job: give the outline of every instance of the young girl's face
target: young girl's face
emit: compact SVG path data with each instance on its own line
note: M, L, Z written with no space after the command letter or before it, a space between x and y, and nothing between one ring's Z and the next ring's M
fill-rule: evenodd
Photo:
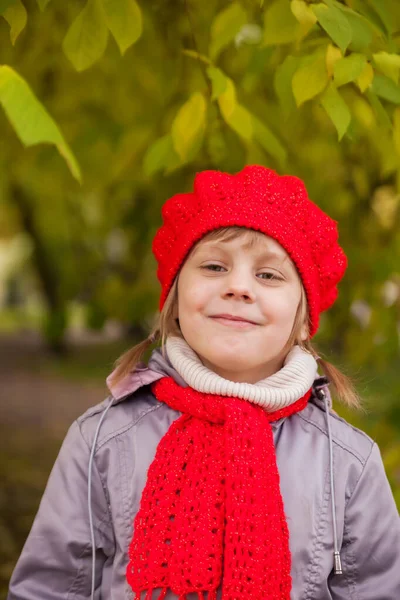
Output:
M254 383L273 374L281 368L288 350L286 345L292 331L301 296L301 283L295 267L285 250L274 240L260 233L255 236L244 231L240 236L228 241L208 239L200 241L186 260L180 272L178 282L178 316L181 331L185 339L206 366L223 377L232 381ZM307 335L304 326L303 340Z

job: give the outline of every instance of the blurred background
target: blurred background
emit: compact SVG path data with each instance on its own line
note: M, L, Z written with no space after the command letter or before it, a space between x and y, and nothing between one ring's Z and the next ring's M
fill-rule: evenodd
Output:
M316 342L320 352L354 378L365 409L354 414L336 403L337 412L373 437L380 446L396 500L400 508L400 138L400 7L397 0L302 1L222 0L69 0L68 4L46 0L0 0L0 12L0 454L0 597L5 597L8 579L27 535L60 443L73 419L106 396L105 379L119 353L146 336L157 309L159 289L150 247L164 201L174 193L190 190L195 172L210 168L234 172L254 162L303 178L311 198L339 222L340 240L350 260L337 303L323 318Z

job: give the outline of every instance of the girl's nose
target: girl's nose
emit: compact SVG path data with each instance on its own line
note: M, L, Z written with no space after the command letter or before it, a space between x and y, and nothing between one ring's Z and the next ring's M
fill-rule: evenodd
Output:
M248 277L245 276L238 273L239 274L232 274L226 281L226 285L223 294L224 298L235 298L244 300L248 302L253 302L255 299L255 293Z

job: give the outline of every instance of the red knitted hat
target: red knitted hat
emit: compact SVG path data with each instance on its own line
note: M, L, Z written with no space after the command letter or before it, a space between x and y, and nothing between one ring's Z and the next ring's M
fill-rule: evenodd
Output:
M172 284L191 247L210 231L223 227L240 226L259 231L276 240L288 253L296 266L306 293L310 317L310 336L314 335L318 329L319 314L333 304L338 295L337 284L343 276L347 265L346 256L337 242L338 238L337 223L309 199L303 182L295 176L281 176L266 167L255 165L246 167L235 175L214 171L204 171L196 174L193 193L177 194L167 200L162 209L163 224L157 232L153 242L153 251L158 263L157 275L162 287L160 306L161 310Z

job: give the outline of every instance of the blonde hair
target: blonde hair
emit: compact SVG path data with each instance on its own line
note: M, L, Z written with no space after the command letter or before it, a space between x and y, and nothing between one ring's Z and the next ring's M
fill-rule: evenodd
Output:
M315 357L321 367L324 374L332 384L334 395L344 404L352 408L360 408L361 403L358 395L350 378L343 373L331 363L321 357L312 345L308 334L309 328L309 318L306 295L303 285L301 285L301 297L297 309L292 330L285 347L288 352L295 344ZM155 342L161 340L161 347L164 352L166 339L170 336L183 337L179 325L177 317L178 295L178 276L176 276L167 297L162 309L158 315L147 339L134 346L117 359L111 381L112 385L116 384L135 368L145 351ZM255 245L259 240L261 233L241 227L229 227L212 231L203 237L201 241L210 240L230 241L239 237L246 233L248 237L248 246ZM192 247L189 257L199 242ZM304 325L306 329L306 338L304 341Z

